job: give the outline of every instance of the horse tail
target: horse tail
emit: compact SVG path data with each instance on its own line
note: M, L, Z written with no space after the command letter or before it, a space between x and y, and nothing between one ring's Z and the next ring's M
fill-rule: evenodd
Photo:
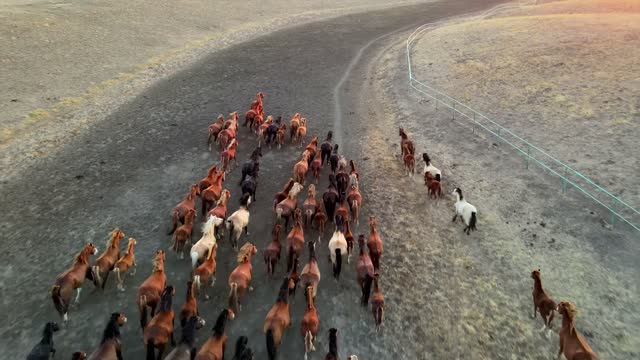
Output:
M233 310L235 314L239 312L239 302L237 290L238 285L236 282L232 282L231 285L231 289L228 298L228 302L229 308Z
M342 260L341 249L337 248L338 249L335 249L336 260L336 264L334 266L334 277L339 280L339 276L341 272L342 262Z
M193 251L193 249L190 254L190 255L192 262L192 269L195 269L199 258L199 255L197 251Z
M476 212L472 212L471 215L470 221L468 227L472 230L476 230L476 226L477 220Z
M289 251L287 263L287 271L288 273L291 269L293 265L294 256L295 252L293 247L292 244L289 248Z
M61 317L65 313L65 309L64 300L61 295L61 286L59 285L53 285L51 289L51 296L55 307Z
M155 360L155 347L153 339L149 339L147 343L146 354L146 360Z
M307 353L311 352L313 347L313 335L312 335L310 330L307 330L306 334L305 335L305 358L307 357Z
M140 324L142 329L144 330L147 324L147 299L146 295L139 296L138 303L140 314Z
M365 275L365 279L362 286L362 294L361 303L363 306L367 306L370 296L372 283L373 281L373 277L369 274L368 273Z
M96 265L95 265L93 266L92 266L90 271L91 271L93 279L93 282L96 287L100 287L102 283L102 281L100 273L100 267Z
M277 348L275 342L273 329L268 329L266 335L266 342L269 360L273 360L276 358L277 352Z

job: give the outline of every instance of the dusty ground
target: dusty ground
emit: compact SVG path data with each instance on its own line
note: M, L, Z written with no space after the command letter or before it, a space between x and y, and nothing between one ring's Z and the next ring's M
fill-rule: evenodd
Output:
M608 229L598 207L573 191L561 194L559 183L535 168L526 171L522 158L490 139L473 133L462 123L451 119L450 112L435 109L434 104L408 89L404 36L389 42L387 50L362 68L370 74L365 80L351 80L345 91L361 93L361 105L352 104L357 126L350 131L361 140L349 144L376 161L365 163L364 171L378 174L366 188L372 193L369 204L391 225L385 229L385 239L398 255L385 263L385 288L392 293L394 305L401 304L405 311L388 314L387 329L412 335L393 339L396 348L419 347L426 358L491 359L550 359L558 350L556 333L549 340L538 332L542 321L531 319L531 269L541 268L545 287L555 301L570 300L579 308L578 329L602 359L632 359L640 356L640 343L636 334L640 332L640 300L637 233L622 226ZM403 126L417 144L418 152L427 151L445 174L445 189L447 193L460 186L479 211L479 231L469 236L463 235L461 225L451 225L453 206L451 197L437 206L426 200L419 176L402 179L401 167L395 156L398 152L397 126ZM600 151L588 152L600 162L610 160L628 165L628 169L616 168L616 173L631 174L638 157L630 156L635 146L617 130L605 139L621 144L617 150L601 155L604 143L587 129L579 128ZM546 136L554 131L568 137L565 125L550 121L531 123L524 113L518 113L508 119L525 118L509 125L519 126L522 133L542 143L544 147L555 145ZM439 73L423 69L423 74L432 74L445 90L462 95L468 87L489 86L493 77L485 76L483 82L466 84L465 77L451 75L457 64L442 60ZM434 50L423 47L424 56L442 56L444 49L464 49L460 46L443 46L476 34L464 31L462 38L439 37ZM508 110L500 102L507 92L496 87L502 96L477 96L472 99L490 111ZM566 156L574 159L579 169L590 169L590 158L569 154L576 149L568 145ZM632 176L625 178L612 177L610 181L623 183L630 189L638 189L638 184ZM559 91L566 91L571 86L568 75L557 80ZM494 29L488 37L508 41L509 37ZM590 120L570 118L572 130ZM535 77L540 76L530 68L520 67L520 71ZM490 75L507 76L499 69L491 68ZM581 60L568 55L564 62L570 64ZM420 46L431 41L430 34L424 37ZM489 58L483 51L473 56ZM625 56L612 66L631 59ZM548 54L538 42L538 51ZM509 79L520 78L518 74L511 74ZM637 131L630 124L627 131ZM557 333L559 321L553 326ZM603 91L599 86L591 91Z

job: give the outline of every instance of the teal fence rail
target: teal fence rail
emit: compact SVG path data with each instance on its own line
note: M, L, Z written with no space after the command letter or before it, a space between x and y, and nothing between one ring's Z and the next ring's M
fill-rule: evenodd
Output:
M418 37L439 25L439 23L422 25L407 39L406 48L409 73L409 84L411 88L425 96L434 100L436 108L440 105L446 111L451 113L452 119L456 119L466 122L472 132L484 132L496 140L508 145L524 158L524 166L537 165L546 170L551 174L558 178L561 191L565 193L568 189L573 188L602 207L607 212L610 224L614 225L620 222L625 223L640 233L640 211L607 190L583 174L544 151L483 114L420 80L415 78L411 66L411 46ZM510 4L504 4L480 15L485 18L500 9L506 8Z

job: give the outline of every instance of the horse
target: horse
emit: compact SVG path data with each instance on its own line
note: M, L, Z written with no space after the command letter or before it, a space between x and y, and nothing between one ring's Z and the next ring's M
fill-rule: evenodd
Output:
M329 174L329 184L328 188L323 195L323 201L325 210L328 217L332 221L334 221L336 205L339 199L339 195L336 183L336 178L334 174Z
M181 339L175 349L168 354L165 360L191 360L193 356L195 356L196 351L195 344L195 340L196 330L201 329L206 323L204 319L192 314L182 325Z
M195 296L196 286L193 281L187 281L187 289L185 302L182 307L179 316L181 327L184 328L188 321L191 317L199 315L197 300Z
M256 200L257 182L257 178L254 176L247 174L242 181L241 187L242 191L243 194L247 194L251 196L254 202Z
M304 225L306 229L311 222L315 214L317 205L316 198L316 192L315 185L311 184L309 186L307 199L304 201L303 205Z
M115 312L110 315L109 321L105 329L99 347L89 356L89 360L118 360L122 359L122 355L120 333L120 329L127 321L126 317L123 313Z
M535 318L538 310L540 313L544 324L540 331L549 330L546 334L547 338L548 338L551 331L551 323L554 317L557 304L547 295L542 286L540 269L532 270L531 277L534 281L534 287L532 292L533 300L533 318Z
M235 161L234 162L234 170L237 165L237 161L236 152L238 144L237 138L236 140L234 137L226 148L221 154L221 166L223 171L226 172L229 167L231 160Z
M324 209L324 201L318 201L315 213L313 218L313 222L318 230L318 242L321 243L321 238L325 231L326 224L328 220L328 217Z
M199 192L201 193L213 183L215 179L215 177L217 173L217 166L215 165L208 170L207 176L206 176L198 182L198 183Z
M306 125L306 118L301 118L300 122L300 126L298 128L296 132L296 140L300 142L299 143L300 147L302 147L304 142L306 139L307 130Z
M399 135L401 138L400 149L401 147L401 159L404 159L405 151L405 144L409 153L415 156L415 146L411 140L409 140L408 136L402 127L400 127L399 130Z
M460 188L456 188L453 193L456 198L455 209L455 213L452 222L455 222L458 216L462 218L466 226L463 228L463 232L466 232L468 236L471 230L476 230L477 216L477 211L476 207L466 201L463 196Z
M192 244L193 227L196 214L196 209L190 209L185 217L185 223L179 227L174 231L173 235L173 239L174 243L171 249L177 253L178 253L179 259L184 259L184 248L187 241Z
M425 172L424 174L425 186L426 184L428 190L428 194L430 198L437 201L438 200L443 197L442 196L442 189L440 183L440 181L436 180L431 173L432 172Z
M276 193L274 197L273 203L273 207L274 211L275 211L277 204L278 204L287 198L289 193L293 186L295 182L293 178L290 178L281 192Z
M105 251L96 260L91 268L94 285L103 289L104 290L109 273L113 268L115 264L119 259L120 255L119 242L124 237L124 233L120 229L116 228L111 233L109 241L107 243Z
M92 243L87 243L83 248L76 256L73 265L65 272L57 277L50 291L52 300L57 311L62 318L65 325L68 321L68 312L72 295L75 289L76 295L74 303L78 305L83 283L86 277L93 281L92 274L89 265L89 257L96 254L98 250Z
M254 291L251 285L252 279L252 267L251 260L253 255L257 253L257 248L251 243L247 242L240 250L237 257L237 265L230 275L228 281L230 288L228 299L229 307L235 313L239 313L241 309L240 302L246 291Z
M344 233L345 239L347 243L347 254L348 252L347 262L350 263L350 260L352 256L354 244L354 237L350 229L350 222L349 220L345 220L345 231Z
M210 249L207 257L205 261L194 270L193 275L193 281L196 288L198 292L202 291L206 300L210 298L208 294L206 288L210 278L210 286L213 287L215 283L216 265L216 256L217 244L213 244L215 245Z
M227 203L230 198L231 194L229 190L225 189L221 191L221 195L217 202L215 207L207 213L207 219L211 217L211 216L215 216L221 219L225 219L227 215ZM217 226L214 233L216 237L219 228Z
M85 360L87 359L87 355L86 353L81 351L77 351L72 354L72 360Z
M224 116L221 114L219 114L215 123L208 126L208 133L207 144L210 152L212 150L211 145L212 141L211 141L213 137L213 141L217 142L218 133L219 134L223 127L224 120Z
M356 180L359 181L359 174L356 168L355 164L353 160L350 160L349 162L350 166L350 170L349 175L350 181L355 175Z
M285 231L288 227L289 218L293 215L294 210L297 209L297 196L302 189L303 189L303 185L297 182L295 182L288 194L286 199L283 200L275 206L276 217L278 221L284 217L285 223Z
M276 123L270 123L265 131L265 137L266 137L265 141L266 143L269 147L271 149L273 142L274 144L278 133L281 126L283 126L281 123L281 117L278 117L278 120L276 120ZM283 130L283 137L284 135L284 128Z
M61 329L56 322L47 322L44 328L42 338L39 343L35 345L27 356L27 360L47 360L55 357L56 350L54 346L53 334Z
M318 184L320 176L320 172L322 167L322 155L321 151L317 151L315 157L312 162L311 164L311 168L312 174L315 180L315 183Z
M248 194L244 194L240 201L240 208L227 218L226 223L226 227L229 233L229 240L232 246L232 248L237 249L238 245L238 241L244 229L245 235L249 235L248 231L248 227L250 216L249 207L251 203L251 196Z
M403 157L402 157L405 168L407 172L407 175L410 176L415 173L415 157L413 153L411 151L408 143L404 143L403 146Z
M177 205L172 211L171 215L172 225L169 235L173 234L177 227L178 227L178 223L184 223L186 216L190 208L195 210L195 197L201 193L197 184L192 184L189 193L184 200Z
M293 264L291 268L291 270L288 276L289 280L289 296L292 300L292 304L294 302L295 296L295 291L296 293L298 283L300 279L300 274L298 273L299 263L299 259L296 257L293 262Z
M278 147L280 150L285 141L286 131L287 127L286 124L282 124L276 133L275 142Z
M226 330L226 326L229 320L234 320L235 314L231 309L223 309L217 318L214 326L212 335L207 340L200 348L194 359L197 360L223 360L224 357L227 339Z
M166 284L166 274L164 270L164 265L166 256L164 250L157 250L152 263L153 267L151 275L140 285L137 292L136 301L140 315L140 325L143 330L147 327L147 308L151 308L151 317L155 316L155 310L161 300L161 296Z
M364 305L368 304L370 298L371 304L372 312L374 317L375 325L375 329L378 333L382 325L384 314L384 296L380 288L379 283L379 275L376 271L372 277L368 274L365 275L365 281L363 291L363 299L362 301ZM371 289L371 284L373 282L373 293L370 297Z
M342 263L342 258L343 254L347 254L348 250L348 246L344 235L341 229L342 224L342 220L339 219L336 225L336 228L331 239L330 240L328 245L329 249L330 259L333 265L333 275L337 282L341 273Z
M335 174L338 168L338 164L340 157L339 153L338 155L339 146L338 144L334 144L332 152L329 158L330 167L333 174Z
M350 210L349 212L349 206L346 198L345 198L339 201L339 203L335 210L334 221L335 223L335 219L340 218L348 222Z
M431 164L431 160L426 152L421 155L423 156L423 160L425 163L423 170L423 173L426 179L426 173L430 173L433 178L440 183L441 179L441 171L437 168Z
M199 262L205 258L210 250L215 246L217 242L215 236L216 232L216 228L220 226L224 220L223 218L219 218L215 216L210 216L207 221L203 226L203 234L200 240L197 241L191 248L190 253L190 257L192 261L192 269L196 268Z
M237 339L235 350L235 354L232 360L254 360L254 354L252 350L247 346L248 342L248 338L245 336L241 336Z
M329 131L326 136L325 141L321 144L320 148L321 152L321 164L324 168L325 163L328 163L330 158L333 146L332 145L333 132Z
M315 244L312 240L308 242L309 254L309 258L307 264L304 266L300 276L300 280L305 284L312 287L312 295L314 299L317 293L318 285L321 279L321 275L318 264L315 251Z
M350 182L349 176L347 173L346 166L343 161L339 166L338 171L335 176L336 180L336 184L339 196L339 200L342 201L346 199L347 195L346 193L349 186L349 180Z
M312 162L315 158L318 152L317 148L318 144L318 137L314 136L309 144L305 147L305 151L309 152L308 164L310 167Z
M263 92L259 92L257 98L251 103L250 108L245 114L245 119L243 127L249 126L249 130L254 126L254 121L263 116L264 111L263 108L262 100L264 96Z
M295 141L299 126L300 126L300 114L296 113L292 119L290 121L290 138L292 143L296 142Z
M300 161L295 164L293 170L293 177L295 181L304 185L306 182L306 175L308 171L308 164L309 154L306 150Z
M202 206L201 209L202 215L205 215L216 202L220 198L222 190L222 184L225 180L226 176L224 170L215 177L215 178L212 184L201 193Z
M325 360L337 360L339 359L338 355L337 336L337 329L333 328L332 327L329 331L329 351L325 357Z
M258 146L252 153L250 156L250 159L243 164L241 172L241 180L239 184L240 186L243 179L248 175L257 178L259 170L259 159L262 155L261 146Z
M302 225L302 212L299 208L294 211L294 225L288 235L286 239L287 259L287 272L291 270L293 263L294 258L298 258L301 254L304 244L304 231Z
M275 271L275 267L279 260L281 255L281 244L279 239L281 232L281 225L276 223L272 231L272 240L263 251L264 255L264 259L267 269L266 273L268 277L273 275Z
M174 334L174 312L172 308L172 301L175 294L175 289L170 285L164 288L161 295L161 299L159 305L159 310L144 329L144 343L146 347L146 356L147 360L154 360L155 354L155 349L158 349L157 359L160 360L170 340L171 345L175 347Z
M269 360L274 360L277 354L278 348L281 342L282 336L285 329L291 327L291 320L289 310L288 298L289 278L285 277L279 291L278 297L275 303L271 308L266 317L263 327L263 331L266 336L267 351Z
M375 273L375 270L371 259L369 255L365 250L366 245L364 235L360 233L358 240L359 250L359 254L358 258L356 262L356 272L358 285L362 292L361 302L363 306L368 305L368 300L369 294L364 292L371 289L365 289L365 282L369 277L372 280Z
M575 322L576 310L574 305L568 302L563 301L558 304L556 311L562 316L562 327L559 333L559 341L560 347L556 357L559 359L563 352L566 360L598 360L597 356L585 341L575 328Z
M314 305L313 296L314 287L309 282L305 286L305 296L307 303L307 305L304 311L303 318L301 322L301 333L304 340L305 353L304 358L306 360L308 352L315 351L314 342L317 333L319 322L317 311Z
M377 231L377 222L375 216L370 216L370 233L368 238L367 245L372 262L375 269L377 272L380 268L380 259L383 252L383 244L379 235Z
M258 137L258 142L259 146L261 145L264 140L266 142L268 135L269 135L268 130L271 126L273 123L273 118L270 114L265 121L259 125L257 127L256 133ZM276 133L277 131L277 124L276 126Z
M237 119L236 120L232 114L232 118L226 121L223 130L219 134L217 138L217 142L221 150L225 150L232 140L236 138L237 124ZM233 113L237 117L237 114Z
M133 268L133 270L130 274L131 276L135 275L136 271L136 264L135 260L134 247L137 242L135 238L129 238L127 248L125 255L120 258L114 265L113 271L116 276L118 281L117 288L121 291L126 291L123 285L124 281L124 277L129 269Z
M354 220L357 226L359 225L360 210L362 206L362 196L359 190L359 183L356 175L352 174L351 173L350 178L351 188L347 196L347 200L349 207L351 211L351 219Z

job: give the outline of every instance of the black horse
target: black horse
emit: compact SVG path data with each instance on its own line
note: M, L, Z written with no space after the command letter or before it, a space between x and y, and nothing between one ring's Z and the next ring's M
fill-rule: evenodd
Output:
M333 151L329 159L330 164L332 173L334 173L335 174L338 168L338 163L340 158L338 153L339 145L335 144L333 148Z
M262 155L261 146L258 146L252 153L249 160L243 164L241 177L240 184L241 185L247 175L251 175L252 177L257 178L259 170L259 159Z
M252 197L252 201L256 201L257 179L256 177L249 174L247 174L244 178L241 183L242 193L244 194L248 194Z
M335 210L339 197L339 195L336 183L336 176L333 174L329 174L329 181L330 183L328 188L323 195L323 200L326 213L328 217L331 221L334 221Z
M275 122L276 123L272 123L268 126L266 131L267 135L266 139L266 143L269 147L275 141L277 134L278 131L281 125L282 117L283 116L279 116Z
M323 167L325 163L329 163L330 158L333 146L331 142L332 140L333 135L332 131L329 131L325 140L321 145L320 149L321 151L321 163Z
M59 331L60 329L59 325L55 322L48 322L45 326L42 339L31 351L27 357L27 360L47 360L51 357L55 357L55 353L56 351L54 347L53 337L53 333Z

